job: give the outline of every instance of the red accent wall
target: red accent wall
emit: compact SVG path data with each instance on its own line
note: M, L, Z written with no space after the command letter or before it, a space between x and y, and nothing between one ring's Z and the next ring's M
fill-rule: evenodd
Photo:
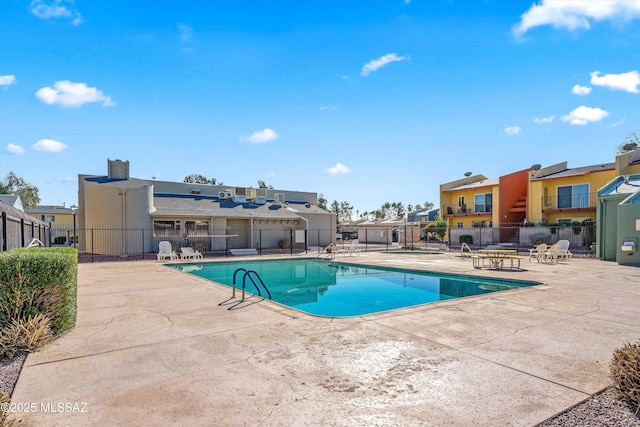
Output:
M522 213L518 212L508 212L520 198L527 198L529 175L530 168L499 177L499 204L498 208L499 220L499 225L504 225L512 223L516 223L522 221L526 215L526 211ZM510 238L511 230L507 229L501 228L500 242L506 242Z

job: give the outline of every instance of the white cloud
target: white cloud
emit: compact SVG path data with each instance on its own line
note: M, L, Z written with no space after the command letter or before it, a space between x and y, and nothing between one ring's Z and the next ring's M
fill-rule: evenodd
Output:
M31 3L31 13L41 19L48 20L52 19L67 20L74 26L81 24L83 22L81 14L76 9L71 9L64 4L67 3L73 3L73 0L55 0L51 1L39 0L33 0Z
M193 28L190 26L185 24L180 23L178 26L179 34L179 38L181 42L186 43L192 41L193 35Z
M513 127L508 127L504 129L505 133L510 136L514 136L519 134L521 130L522 129L518 126L511 126Z
M390 53L379 58L375 59L364 65L360 74L362 76L367 76L371 73L388 64L393 62L406 60L408 58L401 56L399 56L395 53Z
M332 167L325 170L324 172L329 174L331 175L335 175L349 173L351 170L346 166L340 163L337 163L336 165Z
M550 123L554 121L555 117L556 116L552 115L551 116L540 118L534 118L534 122L537 123Z
M16 79L14 75L0 75L0 86L8 86L16 83Z
M20 154L24 153L25 150L20 146L15 144L9 143L7 146L6 151L7 153L12 154Z
M279 137L278 133L272 129L268 128L262 129L264 130L254 132L251 136L244 138L243 136L239 139L244 140L255 144L258 143L263 143L275 140Z
M521 21L511 29L516 36L522 35L530 29L540 26L551 25L555 28L565 28L572 32L578 29L590 29L592 21L614 20L625 22L640 18L640 0L541 0L535 4L521 16Z
M109 96L105 96L103 92L96 88L89 87L84 83L76 83L66 80L56 82L53 87L44 87L38 90L35 95L43 102L50 105L56 104L65 107L74 107L76 108L88 103L102 103L103 106L114 106L115 104Z
M588 95L592 91L592 87L582 86L577 84L575 85L574 85L572 89L572 93L576 95Z
M338 109L338 107L337 106L325 107L327 106L322 106L318 109L321 111L332 111Z
M618 74L607 74L600 77L600 71L591 72L591 84L595 85L608 87L614 90L620 90L632 93L640 93L638 87L640 84L640 74L638 71L634 71Z
M593 108L584 106L580 106L561 118L563 121L568 122L573 125L585 125L591 122L598 122L610 114L606 111L599 108Z
M54 152L58 152L63 151L68 146L61 142L51 139L41 139L34 144L32 148L37 151Z

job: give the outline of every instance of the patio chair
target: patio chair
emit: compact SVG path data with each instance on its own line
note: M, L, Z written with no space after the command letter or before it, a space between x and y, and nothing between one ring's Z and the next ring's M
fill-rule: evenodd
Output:
M347 255L351 256L352 255L360 255L359 242L358 240L352 240L350 244L347 246L340 249L336 251L336 254L342 254L346 256Z
M567 260L567 261L571 259L572 255L573 254L569 251L570 241L568 240L560 240L556 243L558 243L558 256L559 258Z
M534 256L536 258L538 263L543 259L544 255L548 248L548 246L546 243L542 243L535 246L536 247L530 249L529 259L529 263Z
M194 251L193 248L189 247L181 247L181 258L184 259L190 259L194 260L197 259L203 259L203 255L197 250Z
M544 253L542 257L543 262L547 263L545 262L557 263L559 258L558 245L558 243L554 243L556 244L551 245Z
M157 260L165 260L168 258L171 260L178 260L178 255L173 250L170 241L161 241L159 244L159 250L157 256Z

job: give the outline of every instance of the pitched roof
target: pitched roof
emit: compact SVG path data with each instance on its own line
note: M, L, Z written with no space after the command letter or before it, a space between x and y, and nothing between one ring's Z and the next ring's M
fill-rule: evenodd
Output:
M244 203L237 203L232 200L222 200L212 197L192 195L176 195L154 194L154 202L155 211L150 213L151 217L166 216L183 216L256 218L299 219L301 214L326 213L328 212L314 205L302 203L288 203L282 204L268 203L264 204Z
M606 163L604 164L600 164L580 167L574 168L569 168L555 172L544 175L532 177L532 180L546 179L563 177L583 175L589 173L606 170L611 170L615 169L615 163Z

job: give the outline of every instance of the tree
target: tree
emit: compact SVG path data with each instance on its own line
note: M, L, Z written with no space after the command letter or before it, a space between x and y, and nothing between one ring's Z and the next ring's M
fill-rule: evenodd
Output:
M20 197L22 204L25 209L34 208L40 203L39 189L26 181L23 178L16 176L14 172L10 172L0 184L0 194L13 194Z
M323 194L319 194L317 203L319 207L326 210L327 208L327 200L324 196Z
M352 219L353 206L348 203L348 202L344 201L340 203L340 210L339 219L342 221L348 221Z
M447 232L447 221L441 217L437 217L434 224L430 224L423 228L423 233L428 240L435 240L442 241Z
M335 213L338 219L339 219L340 215L340 205L335 199L331 204L329 211Z
M199 174L190 174L184 178L183 182L188 183L207 184L216 185L216 178L209 179L203 175ZM217 185L223 185L222 181Z
M381 210L382 219L388 219L395 220L404 217L406 210L401 202L395 202L391 203L387 202L382 205ZM377 213L376 215L376 219L380 219Z

